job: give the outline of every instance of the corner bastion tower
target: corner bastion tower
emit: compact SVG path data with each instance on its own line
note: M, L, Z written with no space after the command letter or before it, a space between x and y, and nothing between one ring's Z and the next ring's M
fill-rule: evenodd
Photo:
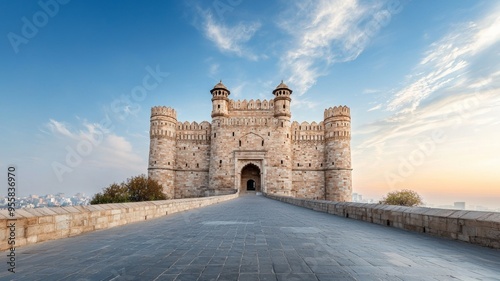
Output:
M178 122L175 109L162 106L153 107L151 111L150 130L149 177L157 180L161 183L168 198L184 198L258 191L276 195L335 201L351 201L352 188L350 140L350 110L346 105L325 109L323 122L317 123L291 121L291 100L292 90L282 82L272 92L274 98L270 100L233 100L229 98L231 92L221 81L210 91L212 104L211 122Z

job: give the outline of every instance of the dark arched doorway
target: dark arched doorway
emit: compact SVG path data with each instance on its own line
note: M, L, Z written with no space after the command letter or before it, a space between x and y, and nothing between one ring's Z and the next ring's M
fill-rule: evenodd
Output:
M261 189L261 174L260 169L255 165L253 164L249 164L244 167L243 168L241 172L241 179L240 192L255 191L260 191Z
M247 181L247 190L250 191L255 191L255 188L256 184L254 180L252 179L251 179Z

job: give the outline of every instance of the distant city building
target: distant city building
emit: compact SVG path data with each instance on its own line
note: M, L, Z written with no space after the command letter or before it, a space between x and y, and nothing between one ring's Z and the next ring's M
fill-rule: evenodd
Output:
M461 210L465 210L465 204L466 206L465 202L454 202L454 208L457 209Z
M42 196L36 195L30 195L27 197L16 197L16 208L22 209L23 208L32 208L55 207L73 206L84 205L89 205L91 198L86 197L84 194L80 193L70 198L65 197L65 193L59 193L55 195L50 194ZM0 197L0 209L5 209L8 207L6 197Z
M352 196L352 202L363 202L363 197L362 195L357 193L353 193Z

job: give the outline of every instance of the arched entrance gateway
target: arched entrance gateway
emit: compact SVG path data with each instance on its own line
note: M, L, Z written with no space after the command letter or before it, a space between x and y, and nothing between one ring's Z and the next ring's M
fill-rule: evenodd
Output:
M260 168L253 164L246 164L248 165L244 166L241 172L241 177L240 192L243 193L250 191L255 191L260 192L261 190L261 173Z

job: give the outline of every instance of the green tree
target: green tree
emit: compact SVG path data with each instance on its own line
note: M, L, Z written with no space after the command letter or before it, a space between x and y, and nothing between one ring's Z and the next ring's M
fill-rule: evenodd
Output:
M413 207L411 206L416 206L423 205L423 202L421 196L413 190L403 189L404 190L390 192L378 203L382 204L391 205L408 206Z
M162 185L155 180L148 178L144 175L141 175L128 179L126 184L128 188L130 199L132 202L147 201L159 200L163 200L167 199L165 194L163 193L163 189Z
M165 200L166 198L162 191L163 189L162 185L155 180L148 178L143 174L128 179L120 184L114 183L107 187L100 193L95 194L90 203L95 204L117 203L130 202L148 201L157 200Z

